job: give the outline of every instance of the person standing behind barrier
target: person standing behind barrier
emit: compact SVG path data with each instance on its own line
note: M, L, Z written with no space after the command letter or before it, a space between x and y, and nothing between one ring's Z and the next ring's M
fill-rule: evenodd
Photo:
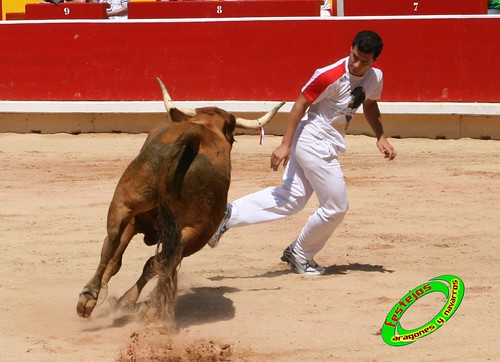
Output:
M500 14L500 0L490 0L488 3L488 14Z
M127 19L128 17L128 4L129 0L98 0L95 2L102 3L108 3L112 6L108 9L107 16L108 14L108 19L120 20Z
M94 2L91 0L44 0L44 2L48 2L57 5L60 3L68 2L77 3L87 3Z
M324 0L324 2L320 9L320 16L323 17L331 17L332 15L332 6L331 1L333 0Z
M372 66L382 50L383 44L379 35L372 31L362 31L357 34L352 42L349 55L328 66L318 69L303 87L296 100L288 117L281 144L273 152L270 161L271 168L276 171L282 162L285 167L283 182L280 187L271 187L240 198L228 204L226 213L217 231L208 243L210 247L215 247L223 234L227 229L260 223L279 220L297 213L305 207L312 194L316 194L319 205L296 238L283 252L281 260L287 263L292 270L298 274L323 275L326 269L314 261L314 257L325 245L343 219L348 209L348 201L344 177L338 155L346 150L344 138L347 127L358 108L362 105L365 117L376 137L376 145L380 153L389 160L396 158L396 152L386 139L380 119L380 113L377 102L381 96L383 81L382 71Z

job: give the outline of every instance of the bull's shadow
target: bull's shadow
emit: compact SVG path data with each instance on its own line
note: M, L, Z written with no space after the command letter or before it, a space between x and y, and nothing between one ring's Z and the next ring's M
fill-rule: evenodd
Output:
M232 300L224 296L227 293L239 292L241 289L223 286L221 287L207 287L193 288L184 294L180 293L177 298L175 309L175 328L179 330L190 326L230 319L234 317L235 311ZM136 321L138 317L137 313L144 301L137 303L135 312L113 311L112 307L107 308L100 313L94 316L94 320L101 322L84 329L83 331L92 332L110 328L121 328ZM107 319L112 315L112 320Z
M189 327L189 326L215 322L223 320L228 320L234 317L235 313L235 309L232 300L223 295L240 291L238 288L236 288L221 286L223 287L206 287L192 288L188 293L178 296L175 311L175 322L178 329Z

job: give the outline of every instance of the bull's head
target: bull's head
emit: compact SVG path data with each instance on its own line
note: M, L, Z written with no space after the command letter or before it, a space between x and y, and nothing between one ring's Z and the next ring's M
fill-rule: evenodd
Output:
M209 109L213 112L218 112L222 117L222 113L226 114L226 119L233 118L235 127L249 129L258 129L265 126L274 116L277 112L286 102L281 102L270 111L263 116L257 119L246 119L234 116L218 108L183 109L178 108L174 105L166 88L160 78L157 78L162 91L165 107L174 122L179 122L193 117L202 112L206 113ZM226 137L228 131L232 134L234 130L234 125L231 129L225 129Z

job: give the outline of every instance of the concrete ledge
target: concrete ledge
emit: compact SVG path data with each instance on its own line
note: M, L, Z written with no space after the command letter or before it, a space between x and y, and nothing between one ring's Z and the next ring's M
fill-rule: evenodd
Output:
M422 138L445 139L457 139L464 138L487 139L500 140L500 116L482 115L458 115L436 114L383 114L383 124L386 135L398 138ZM350 134L365 135L369 135L373 136L373 133L362 115L357 114L351 122L348 132Z
M153 114L158 113L165 114L164 101L108 101L104 102L100 101L0 101L0 113L25 113L52 114L63 113L67 114L74 113L102 114L113 113L144 113ZM175 105L181 108L196 108L210 106L215 106L233 112L266 112L273 108L279 102L265 101L258 102L254 101L174 101ZM279 112L289 112L293 104L292 102L287 102Z
M107 132L146 133L155 125L165 120L165 110L161 101L139 102L10 102L2 101L0 105L0 132L29 133L72 133ZM380 108L383 115L383 122L386 134L391 137L407 138L412 137L447 139L471 138L500 140L500 104L480 103L389 103L379 102ZM193 108L214 105L246 118L257 118L272 108L278 102L201 101L197 102L175 102L180 108ZM273 120L266 128L266 134L281 135L284 129L287 116L294 102L287 102L280 110ZM349 126L348 134L358 134L373 135L360 109ZM240 130L245 134L257 134L257 132Z
M113 101L104 102L100 101L0 101L0 113L127 113L165 113L163 101L125 101L121 102ZM448 114L471 115L500 115L500 103L467 103L447 102L443 103L433 102L379 102L379 106L383 114ZM278 103L271 101L174 101L177 106L185 108L194 108L208 106L217 106L232 112L266 112ZM289 112L294 102L287 102L280 110L280 112Z

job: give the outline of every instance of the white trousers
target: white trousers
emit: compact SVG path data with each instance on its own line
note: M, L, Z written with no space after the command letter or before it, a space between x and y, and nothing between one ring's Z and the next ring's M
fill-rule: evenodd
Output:
M231 217L226 225L227 229L248 225L278 220L297 213L305 207L313 192L315 192L319 203L318 207L308 220L293 244L295 253L300 257L306 260L311 260L324 246L337 227L342 221L348 209L348 201L343 173L338 158L337 152L328 139L322 139L300 128L295 139L289 161L285 169L282 186L268 188L243 197L234 201Z

